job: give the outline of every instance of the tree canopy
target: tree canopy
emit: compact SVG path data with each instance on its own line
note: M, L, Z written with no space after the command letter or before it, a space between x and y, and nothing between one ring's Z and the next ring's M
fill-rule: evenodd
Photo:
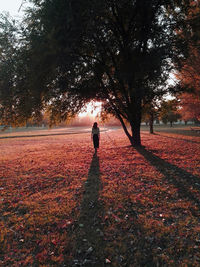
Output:
M73 116L82 109L84 105L92 99L102 101L104 111L113 115L121 122L122 126L132 145L141 145L140 134L141 113L143 105L150 102L158 95L162 95L169 90L168 81L170 70L174 67L173 59L177 51L174 46L176 22L176 17L180 11L178 7L183 1L145 0L105 0L101 1L93 0L79 0L75 1L69 0L32 0L33 8L28 10L18 37L19 45L15 55L16 59L14 66L16 70L15 80L9 87L12 92L8 94L12 102L12 111L15 115L15 122L33 116L39 117L41 111L45 109L49 111L52 121L65 119ZM8 114L5 103L1 102L1 117L7 118ZM130 124L130 130L126 127Z
M178 96L180 100L179 104L181 108L179 111L182 117L185 121L189 120L200 121L200 29L200 0L194 1L187 1L187 8L183 9L184 5L180 10L180 14L184 14L183 18L179 25L177 37L177 47L181 52L176 59L176 66L177 68L176 77L179 81L179 83L182 93Z
M163 123L167 124L169 121L172 128L173 122L177 122L177 120L181 117L178 111L178 101L175 99L172 100L162 101L159 112L159 116Z

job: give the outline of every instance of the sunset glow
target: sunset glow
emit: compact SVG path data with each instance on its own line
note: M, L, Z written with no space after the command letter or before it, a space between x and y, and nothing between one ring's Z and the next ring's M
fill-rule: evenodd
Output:
M100 102L91 102L87 104L86 109L84 112L79 113L79 117L92 117L94 118L98 116L99 114L100 116L101 108L102 103Z

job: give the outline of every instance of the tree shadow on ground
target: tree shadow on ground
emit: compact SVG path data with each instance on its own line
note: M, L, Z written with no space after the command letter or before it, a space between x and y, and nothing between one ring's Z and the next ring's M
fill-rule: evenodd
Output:
M183 141L187 142L192 143L200 144L200 142L195 141L182 138L172 137L157 133L153 133L156 135L167 138L172 139L178 140L179 141Z
M200 136L198 132L193 131L188 128L189 129L183 129L170 127L166 128L160 128L160 129L156 127L155 129L154 127L154 132L159 133L157 132L162 133L177 134L181 135L182 136L198 137ZM147 132L147 130L142 129L142 132Z
M71 266L93 266L97 267L104 266L104 254L103 250L104 246L103 235L103 225L101 219L104 213L103 206L99 200L99 192L102 188L100 174L99 157L94 153L92 160L89 171L87 180L85 183L84 193L83 198L80 209L80 215L77 223L76 236L76 244L73 262Z
M173 184L178 190L178 193L181 198L184 198L193 202L196 208L195 210L191 210L193 216L197 217L199 216L200 206L199 193L200 195L200 177L194 175L166 161L155 155L151 152L147 150L143 147L139 147L135 149L148 161L160 172L164 175L164 179L169 183ZM190 190L195 188L196 192Z

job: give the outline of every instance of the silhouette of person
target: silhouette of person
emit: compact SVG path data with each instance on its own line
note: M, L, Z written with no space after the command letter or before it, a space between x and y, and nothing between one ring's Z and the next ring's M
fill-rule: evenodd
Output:
M94 122L92 129L91 138L92 138L95 151L95 153L97 152L97 148L99 148L100 132L97 122Z

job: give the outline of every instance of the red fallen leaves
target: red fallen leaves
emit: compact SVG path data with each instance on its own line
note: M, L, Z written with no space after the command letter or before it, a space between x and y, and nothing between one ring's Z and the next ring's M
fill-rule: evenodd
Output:
M63 229L64 229L71 225L73 222L69 220L64 220L62 221L57 224L58 228Z
M37 258L39 262L43 262L47 259L48 255L48 253L46 249L44 249L44 250L36 255L36 259Z
M24 266L32 265L34 261L32 256L30 255L28 256L27 257L22 264Z
M63 263L64 261L64 257L61 253L59 256L55 256L53 255L51 256L51 260L56 263Z
M184 174L197 176L199 172L199 148L200 138L175 135L168 136L143 134L143 143L148 151L170 165L167 173L173 177L170 178L155 165L159 163L151 161L129 145L128 141L121 131L112 131L102 135L98 156L99 170L97 174L102 185L98 192L105 214L101 219L105 244L105 257L104 262L108 259L114 266L121 266L141 265L144 258L148 259L149 250L153 256L153 264L195 265L200 256L196 248L200 236L199 221L198 217L199 211L194 199L190 198L189 192L194 195L197 200L200 196L198 185L189 182L180 175L174 167L182 169ZM41 265L53 266L57 264L71 264L72 256L75 252L77 236L75 236L74 230L81 211L81 202L84 197L84 187L92 164L93 150L89 134L81 135L13 139L1 140L0 163L0 210L2 215L0 225L0 255L0 264L5 265L21 266L36 265ZM181 185L174 183L173 178L179 181ZM181 193L181 186L185 186L185 191ZM107 135L112 136L113 143Z

